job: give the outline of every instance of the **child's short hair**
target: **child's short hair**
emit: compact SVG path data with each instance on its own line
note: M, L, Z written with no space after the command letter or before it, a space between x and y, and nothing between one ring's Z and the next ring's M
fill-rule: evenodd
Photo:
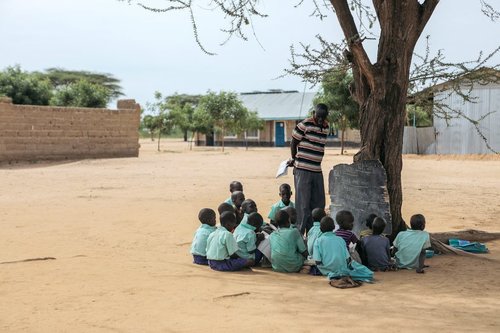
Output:
M414 230L424 230L425 226L425 217L421 214L416 214L412 216L410 220L411 229Z
M215 211L209 208L204 208L200 210L198 216L199 221L203 224L210 224L210 222L215 221L216 216Z
M249 213L247 223L252 226L256 228L257 231L262 225L263 223L263 218L259 213L255 212L254 212L250 214Z
M276 214L274 219L280 228L281 227L285 227L289 226L290 220L289 214L284 210L279 210Z
M237 191L232 192L231 196L231 200L234 202L232 203L236 202L239 197L243 200L240 200L243 202L245 199L244 193L241 191L237 190Z
M291 191L291 186L289 184L285 183L284 183L280 185L279 190L280 193L285 190L287 190Z
M234 207L230 204L226 202L222 203L218 206L218 211L219 215L226 211L234 212Z
M333 231L335 229L335 225L334 221L331 217L327 216L325 216L321 219L320 224L320 229L322 233L327 232Z
M284 211L289 215L290 223L291 223L295 224L297 219L297 212L295 208L290 206L287 206L287 207L280 209Z
M372 213L372 214L369 215L366 219L366 224L365 222L366 227L369 227L367 228L372 229L373 221L374 223L375 218L377 218L377 215Z
M230 231L232 231L228 229L232 229L236 224L236 216L233 212L225 211L220 216L220 221L221 225Z
M352 213L351 212L346 210L341 210L343 211L339 211L336 215L336 221L340 227L344 229L346 227L351 223L354 221L354 217Z
M373 221L372 225L373 235L381 235L386 226L386 223L384 219L380 217L376 217Z
M257 212L257 206L254 200L250 199L246 199L242 202L241 207L242 211L249 214L255 212ZM251 209L252 207L252 203L255 208L255 210ZM250 210L250 212L246 211L249 210Z
M232 181L229 186L229 189L232 194L235 191L243 191L243 186L241 182L237 181Z
M322 218L326 216L325 210L322 208L314 208L312 211L312 215L313 221L321 221Z

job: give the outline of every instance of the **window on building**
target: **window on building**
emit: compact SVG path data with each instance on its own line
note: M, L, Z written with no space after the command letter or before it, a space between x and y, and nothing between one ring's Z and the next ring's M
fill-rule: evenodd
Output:
M245 134L247 139L258 139L259 137L260 131L257 129L253 130L247 130Z

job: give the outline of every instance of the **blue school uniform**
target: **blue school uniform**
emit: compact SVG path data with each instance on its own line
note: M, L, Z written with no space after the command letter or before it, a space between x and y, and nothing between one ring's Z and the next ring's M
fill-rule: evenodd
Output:
M309 255L313 256L314 248L314 244L316 240L322 233L320 227L320 222L316 221L312 223L314 224L313 225L307 234L307 247Z
M238 251L238 247L232 233L222 226L209 235L207 242L207 249L206 253L209 265L212 269L220 271L237 271L246 266L247 260L242 258L233 259L229 257Z
M345 245L345 241L341 238L337 236L332 232L325 232L319 237L317 239L314 246L313 259L317 262L317 266L321 273L331 279L339 278L345 276L351 276L352 279L360 281L371 281L373 278L373 273L366 267L356 262L350 260L350 256Z
M240 220L240 224L247 224L248 220L248 218L249 214L245 213L244 214L241 221Z
M194 263L208 265L208 262L206 258L206 254L207 240L210 234L216 230L216 227L205 224L201 224L195 233L190 252L193 256L194 260Z
M277 212L282 209L288 207L296 208L295 207L295 205L291 200L288 206L284 204L282 200L279 200L278 202L272 205L271 210L268 216L268 217L270 220L274 220L274 218Z
M397 252L395 254L397 266L400 268L414 269L418 268L419 263L418 263L420 254L422 250L431 247L430 236L428 232L420 230L414 230L410 229L399 233L394 241L394 245L397 249Z
M234 237L238 246L238 250L236 253L240 258L249 259L255 259L256 239L255 228L247 223L243 223L243 220L235 230L233 234Z
M234 208L234 204L231 198L231 195L229 198L224 201L224 202L229 204L233 206Z
M281 228L272 233L269 238L270 239L271 253L271 261L273 270L280 272L298 272L303 265L304 259L302 253L307 250L304 242L298 230L294 228Z

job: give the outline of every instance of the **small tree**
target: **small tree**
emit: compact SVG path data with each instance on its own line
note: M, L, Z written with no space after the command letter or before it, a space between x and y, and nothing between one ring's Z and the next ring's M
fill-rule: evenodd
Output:
M170 112L174 126L180 128L183 133L184 141L187 141L188 131L193 131L193 119L194 111L200 100L200 96L198 95L175 94L165 98L166 107Z
M248 149L248 145L247 132L254 130L260 130L264 128L264 121L258 117L257 112L252 111L248 111L245 116L240 119L235 125L235 132L238 134L245 134L245 145L247 151Z
M330 125L335 124L341 131L341 154L345 153L344 152L345 132L347 128L358 128L359 120L359 106L352 98L349 88L353 81L352 73L344 71L335 71L335 70L325 75L321 85L321 89L314 101L315 104L320 103L326 104L330 110L328 118Z
M236 93L228 92L221 92L218 94L210 91L207 95L203 96L200 100L199 108L208 114L208 115L213 121L214 129L221 134L222 140L222 150L224 153L224 137L227 131L237 131L239 127L239 121L247 115L248 111L242 103L237 97Z
M157 150L161 152L161 135L164 134L164 135L169 134L173 127L173 123L171 115L167 112L166 104L161 93L157 90L154 94L155 102L151 103L147 102L146 109L152 113L151 124L152 129L158 131L158 143Z
M213 120L206 110L206 109L198 107L195 110L193 114L193 129L192 127L193 137L195 133L199 133L207 135L214 131L214 122ZM192 139L191 141L190 149L192 149Z
M82 79L82 80L67 85L57 90L50 101L50 105L61 106L85 107L98 108L105 108L111 97L111 92L105 87Z
M154 116L150 115L147 115L143 117L142 123L142 127L148 130L150 134L151 138L151 141L154 141L154 134L157 129L156 124L156 120Z
M48 105L52 94L52 87L49 80L40 75L23 71L19 65L8 67L0 73L0 95L11 97L14 104L42 105Z

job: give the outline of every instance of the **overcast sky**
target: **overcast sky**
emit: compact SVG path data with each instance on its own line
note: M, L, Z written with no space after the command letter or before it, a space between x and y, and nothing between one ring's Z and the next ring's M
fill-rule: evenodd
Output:
M195 43L188 13L179 11L163 14L148 12L136 6L114 0L0 0L0 69L17 64L25 70L42 70L50 67L111 73L121 81L126 97L135 99L142 104L153 99L154 90L158 90L165 94L180 93L204 93L209 89L214 91L225 90L238 92L273 89L290 89L302 91L305 86L298 77L290 77L274 80L288 64L290 44L314 43L317 33L332 41L340 41L342 35L333 13L323 22L311 16L312 8L308 1L297 9L292 6L300 0L273 0L263 1L262 10L270 17L254 21L255 33L263 48L259 44L250 31L248 43L236 38L223 46L219 45L225 38L218 30L224 26L223 18L206 7L196 7L195 11L201 39L205 47L218 55L210 56L203 53ZM481 49L489 53L500 44L500 22L493 23L482 14L479 0L441 0L423 35L431 34L431 46L433 50L444 49L448 59L453 61L475 58ZM366 46L373 57L377 45L373 42ZM422 53L423 37L416 49ZM162 1L143 1L147 3L161 5ZM492 62L500 64L500 54Z

